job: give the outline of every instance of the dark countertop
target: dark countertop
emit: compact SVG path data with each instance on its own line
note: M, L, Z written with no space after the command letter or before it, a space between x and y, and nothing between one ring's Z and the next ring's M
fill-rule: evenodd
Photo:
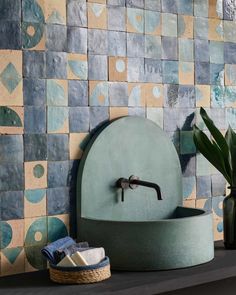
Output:
M64 286L55 284L49 280L48 271L35 272L0 278L0 293L9 295L46 294L64 294L68 294L72 295L76 294L107 294L138 295L160 294L166 292L170 292L168 294L193 294L192 290L201 288L198 294L213 294L208 292L204 293L204 288L210 288L218 283L219 287L222 280L231 281L232 291L236 285L236 270L236 251L229 250L225 250L222 242L215 243L215 259L206 264L190 268L167 271L145 272L113 272L112 277L108 280L97 284ZM183 290L171 292L174 290L188 288L193 287L185 290L187 293ZM230 294L225 291L224 294ZM231 294L235 293L233 290Z

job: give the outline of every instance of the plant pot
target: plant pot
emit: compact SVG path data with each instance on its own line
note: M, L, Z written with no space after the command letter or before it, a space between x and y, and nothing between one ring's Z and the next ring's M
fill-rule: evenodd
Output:
M229 187L231 191L229 195L224 199L223 204L223 213L224 233L224 244L226 249L236 249L236 187Z

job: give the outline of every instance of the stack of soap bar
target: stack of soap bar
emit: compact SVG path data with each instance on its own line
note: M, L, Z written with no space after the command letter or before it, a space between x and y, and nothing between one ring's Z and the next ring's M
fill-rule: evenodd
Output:
M90 249L85 250L81 251L78 251L71 256L71 257L67 255L56 265L66 267L77 266L81 266L98 264L99 262L105 258L105 252L104 248L92 248Z

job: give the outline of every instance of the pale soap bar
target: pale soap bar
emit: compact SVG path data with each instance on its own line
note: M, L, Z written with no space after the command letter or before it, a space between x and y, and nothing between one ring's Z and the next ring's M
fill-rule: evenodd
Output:
M71 258L77 266L83 266L88 265L88 264L81 254L82 253L78 251L72 255Z
M97 264L98 263L105 258L105 252L104 248L100 247L102 248L96 248L90 249L83 251L80 252L80 254L84 259L87 263L89 265Z
M70 256L66 255L68 256L66 256L56 265L58 266L67 267L76 266L76 263L72 260Z

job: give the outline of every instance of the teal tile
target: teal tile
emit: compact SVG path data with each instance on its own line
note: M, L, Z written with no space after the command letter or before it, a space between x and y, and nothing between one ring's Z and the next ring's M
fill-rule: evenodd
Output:
M160 12L145 10L145 33L147 34L151 34L156 32L160 29L161 21L161 16Z
M216 85L224 85L224 64L210 64L210 74L211 84Z
M92 106L109 106L108 88L108 82L99 82L94 88L94 89L90 91L89 101L89 105Z
M234 107L236 103L236 86L226 86L225 89L225 106L228 107Z
M224 103L225 87L223 86L211 86L211 106L214 107L218 108L222 108L224 107Z
M194 21L194 37L200 39L208 39L208 31L209 27L208 20L207 18L197 17L196 17Z
M25 246L35 246L48 243L47 242L47 217L43 217L39 218L35 219L37 220L32 219L32 222L29 227L26 233L25 240ZM36 237L38 233L40 234L41 238L40 240L36 239Z
M127 8L127 16L129 24L131 25L135 32L140 33L144 33L144 10L139 9L135 8Z
M178 84L178 62L176 61L162 61L163 75L163 83L174 84Z
M224 24L224 41L227 42L231 42L236 43L236 23L232 21L226 21L225 19Z
M196 148L194 143L193 140L193 132L191 131L180 131L180 153L183 154L192 154L196 152Z
M48 132L55 133L55 132L62 133L67 133L68 129L66 126L68 123L68 108L64 107L48 107L47 114L47 128Z
M180 14L189 15L193 15L193 0L177 0L178 12Z
M161 59L162 52L161 43L161 38L160 36L146 35L145 36L145 56L146 58Z
M10 94L14 91L19 84L22 79L20 73L19 74L15 67L12 63L9 63L3 71L0 76L1 81L4 86Z
M175 14L167 13L163 13L162 16L162 35L165 36L173 37L177 37L177 15Z
M66 89L60 84L57 81L48 79L47 82L47 105L52 106L67 106L68 104L67 89Z
M194 45L193 40L189 39L179 39L179 60L182 61L190 62L194 60Z
M216 41L210 41L210 62L213 63L218 63L223 64L224 62L224 42Z
M196 0L198 1L194 1L194 14L195 16L204 17L208 17L208 12L209 4L208 0Z
M183 177L182 181L183 187L183 196L184 200L185 200L191 196L191 195L194 191L196 187L196 177L194 176L190 177Z

